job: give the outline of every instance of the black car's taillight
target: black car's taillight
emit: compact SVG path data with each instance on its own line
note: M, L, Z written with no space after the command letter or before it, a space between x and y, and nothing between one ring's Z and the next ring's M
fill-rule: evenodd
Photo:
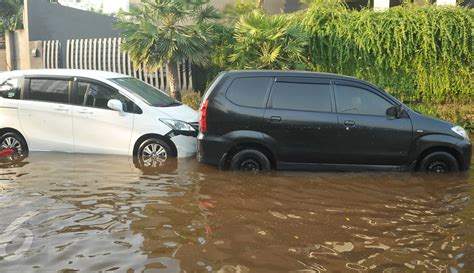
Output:
M208 101L207 99L203 101L200 107L199 114L199 124L200 132L207 132L207 113L208 105Z

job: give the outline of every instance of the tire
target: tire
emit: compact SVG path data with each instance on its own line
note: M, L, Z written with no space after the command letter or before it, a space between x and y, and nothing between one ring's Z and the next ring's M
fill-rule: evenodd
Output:
M170 146L165 142L157 138L151 138L142 142L139 147L137 153L137 160L141 168L154 168L163 166L169 159L175 157L172 154Z
M455 172L459 171L459 165L455 157L450 154L446 152L434 152L424 157L419 166L419 171L435 174L447 173L451 172Z
M14 150L16 154L10 159L15 160L26 158L29 154L29 150L26 142L22 136L16 133L12 132L10 132L3 134L0 138L0 150L9 149L10 149Z
M246 149L237 153L231 158L230 165L230 170L235 171L245 171L250 172L263 171L267 171L271 169L271 165L269 160L266 155L261 152L257 150L251 149Z

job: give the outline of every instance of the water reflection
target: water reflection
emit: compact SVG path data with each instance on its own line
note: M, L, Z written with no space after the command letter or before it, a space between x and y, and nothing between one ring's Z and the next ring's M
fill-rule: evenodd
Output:
M158 169L140 169L127 157L72 155L45 153L34 153L23 162L3 166L0 172L0 214L0 267L2 272L106 271L117 272L426 272L472 272L474 268L474 207L471 201L473 178L468 175L456 175L439 177L401 173L318 173L282 172L259 175L221 172L191 160L175 162Z

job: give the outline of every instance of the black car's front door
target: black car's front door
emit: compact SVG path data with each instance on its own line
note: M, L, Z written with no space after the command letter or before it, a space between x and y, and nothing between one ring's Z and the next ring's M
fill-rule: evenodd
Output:
M358 83L347 81L337 80L334 86L336 105L339 123L339 143L340 163L357 164L384 165L402 165L406 163L412 139L412 124L410 118L406 115L401 118L387 117L386 112L388 108L393 106L393 102L369 87Z
M311 78L277 77L273 85L264 117L265 121L263 130L266 141L274 144L277 160L290 163L332 163L336 159L337 143L337 115L334 111L331 83L329 79Z

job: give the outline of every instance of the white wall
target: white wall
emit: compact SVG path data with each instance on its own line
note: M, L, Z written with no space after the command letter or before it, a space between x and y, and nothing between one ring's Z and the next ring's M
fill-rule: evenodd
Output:
M374 9L377 10L381 10L388 9L390 6L390 0L374 0Z
M384 10L389 8L390 6L390 0L373 0L374 4L374 9L377 10ZM456 0L437 0L436 3L438 5L451 5L455 6L456 4Z
M87 10L93 9L98 10L103 9L103 12L108 13L117 13L120 9L124 10L128 10L129 6L129 0L81 0L78 3L77 0L59 0L58 2L63 5L80 9Z
M456 4L456 0L437 0L436 3L438 5L451 5L455 6Z

